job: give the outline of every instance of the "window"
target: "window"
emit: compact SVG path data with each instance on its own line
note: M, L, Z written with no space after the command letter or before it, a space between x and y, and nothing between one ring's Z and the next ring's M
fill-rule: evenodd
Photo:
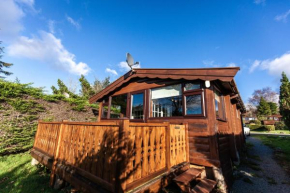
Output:
M103 104L101 118L105 118L106 120L108 113L108 106L109 102L108 99L105 99L103 102Z
M184 86L184 91L187 91L199 89L201 88L200 83L186 83Z
M134 119L143 119L144 117L144 93L139 93L137 94L132 94L131 97L131 117L129 118Z
M189 95L185 96L185 100L186 104L185 109L185 115L199 115L203 114L202 103L202 95L200 94L196 94L192 95Z
M225 116L224 109L223 99L219 91L215 90L214 92L215 96L215 104L216 118L218 119L225 120Z
M151 117L166 117L181 116L183 115L182 108L182 89L181 84L176 84L178 85L173 85L160 88L152 89L151 90L151 113L152 111Z
M111 99L110 114L110 118L121 118L126 117L127 105L127 94L122 94L124 95L112 96Z

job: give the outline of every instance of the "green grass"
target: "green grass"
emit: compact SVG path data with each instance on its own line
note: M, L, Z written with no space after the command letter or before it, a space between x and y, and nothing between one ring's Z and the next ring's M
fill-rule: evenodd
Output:
M21 193L42 192L46 193L61 192L66 192L66 189L59 191L55 190L49 186L49 173L46 168L39 166L32 166L31 161L32 157L28 152L24 153L6 156L0 157L0 193Z
M268 131L261 130L257 129L258 130L252 130L251 132L268 133L277 134L282 134L280 133L285 134L290 134L290 131L288 130L282 130Z

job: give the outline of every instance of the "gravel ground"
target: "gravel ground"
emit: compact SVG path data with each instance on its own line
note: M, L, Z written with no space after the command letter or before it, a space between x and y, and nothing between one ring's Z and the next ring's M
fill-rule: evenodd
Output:
M275 193L273 192L282 193L290 193L290 178L277 162L273 158L273 150L270 148L262 144L262 143L259 139L252 137L248 137L246 142L253 145L248 151L248 159L241 162L241 164L238 168L234 175L235 175L236 180L234 183L232 190L233 193Z

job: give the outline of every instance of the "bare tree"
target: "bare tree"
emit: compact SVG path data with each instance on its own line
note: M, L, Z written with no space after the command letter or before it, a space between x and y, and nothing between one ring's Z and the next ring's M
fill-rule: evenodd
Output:
M273 91L270 87L266 87L266 88L259 89L254 91L252 95L253 96L249 98L249 103L255 106L257 106L259 103L262 96L267 102L272 102L276 103L278 102L278 98L279 96L277 92Z

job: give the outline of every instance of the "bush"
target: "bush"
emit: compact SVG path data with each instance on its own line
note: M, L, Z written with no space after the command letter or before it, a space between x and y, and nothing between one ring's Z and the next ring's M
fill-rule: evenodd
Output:
M264 129L263 126L259 125L251 125L249 126L250 130L263 130Z
M263 127L266 129L264 130L271 131L275 131L275 126L273 125L267 125Z
M280 122L276 122L275 125L276 130L288 130L288 129L284 122L282 121Z
M51 102L56 102L62 100L66 99L65 98L63 95L59 94L55 94L53 95L46 95L42 98L45 100Z
M257 120L250 120L249 123L252 124L261 125L261 121Z

